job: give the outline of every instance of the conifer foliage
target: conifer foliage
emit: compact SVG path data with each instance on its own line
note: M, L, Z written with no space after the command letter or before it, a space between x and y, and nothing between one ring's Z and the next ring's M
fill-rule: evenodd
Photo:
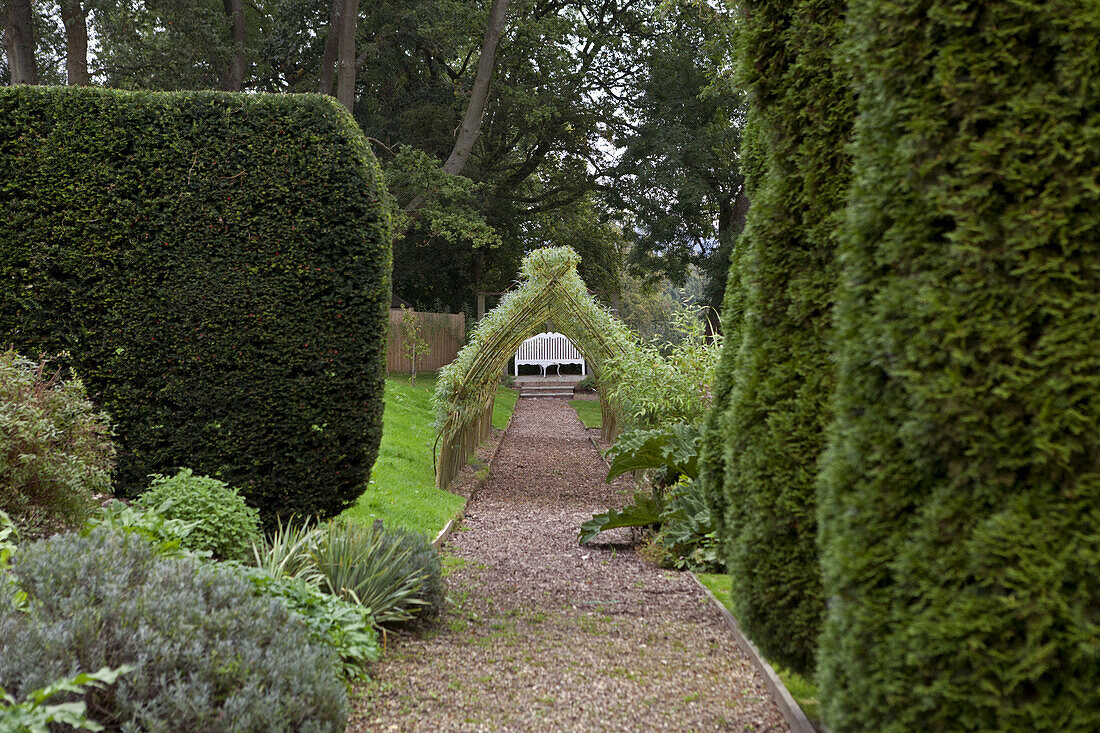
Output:
M840 251L844 265L837 307L839 369L835 428L824 465L820 512L825 590L830 600L819 664L827 724L834 730L1100 730L1100 612L1100 262L1100 5L1094 2L980 3L852 1L849 13L860 113L855 139L853 191Z
M835 272L836 233L849 178L849 160L845 148L856 106L848 81L837 69L831 56L844 32L844 2L814 0L801 2L745 2L741 32L740 67L763 151L755 170L754 196L739 260L743 307L739 353L732 359L727 354L728 406L722 419L725 436L724 494L727 508L725 526L738 620L769 658L803 672L813 668L822 611L815 503L817 461L822 451L833 385L831 362L831 318ZM739 297L729 294L726 303L735 304Z

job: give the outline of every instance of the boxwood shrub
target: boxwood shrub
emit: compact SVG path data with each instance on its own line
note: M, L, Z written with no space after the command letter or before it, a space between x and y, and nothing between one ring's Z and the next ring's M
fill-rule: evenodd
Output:
M134 667L107 690L89 689L83 695L90 717L111 730L276 731L344 731L348 710L344 686L337 676L338 660L330 647L311 639L311 632L276 599L258 596L251 582L230 568L191 559L159 556L155 547L137 534L121 534L100 526L84 536L69 533L18 548L9 569L28 598L23 610L0 605L0 687L18 699L76 671L128 665Z
M849 8L861 109L853 149L855 177L840 250L844 268L837 302L839 366L836 427L825 461L821 500L821 533L828 609L819 673L827 725L834 731L1100 731L1100 213L1100 4L1075 2L1021 3L892 2L857 0Z
M20 86L0 89L0 339L26 353L61 354L85 381L92 400L112 416L119 449L115 490L128 495L139 493L152 473L172 474L183 465L237 487L269 522L275 514L335 515L363 490L380 438L386 320L391 260L389 230L379 169L354 121L331 98L307 95L235 95L211 92L164 93Z

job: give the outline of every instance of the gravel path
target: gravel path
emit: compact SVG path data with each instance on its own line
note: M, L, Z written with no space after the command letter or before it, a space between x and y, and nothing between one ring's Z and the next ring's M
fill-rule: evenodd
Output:
M576 543L580 524L593 514L630 501L630 482L604 483L606 469L567 401L521 399L487 486L470 504L465 522L445 547L449 606L437 623L411 636L391 636L384 660L373 668L373 681L355 692L352 731L786 731L786 726L760 680L709 602L686 574L662 570L636 556L628 530L610 531L588 546Z

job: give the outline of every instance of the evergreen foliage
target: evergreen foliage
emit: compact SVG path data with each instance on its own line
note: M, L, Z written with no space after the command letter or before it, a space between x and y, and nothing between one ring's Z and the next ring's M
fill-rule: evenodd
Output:
M112 415L119 443L116 489L134 496L149 476L187 466L235 485L269 522L278 513L333 515L351 503L364 488L380 437L390 259L388 222L377 165L353 120L328 97L126 92L80 88L13 87L0 90L0 281L0 334L26 352L69 353L94 402Z
M834 731L1088 731L1100 729L1100 582L1100 186L1100 4L1074 2L1019 3L891 2L856 0L850 7L860 117L853 147L854 179L840 255L844 266L836 310L839 363L835 426L824 464L820 509L825 587L829 600L819 667L826 722Z
M802 673L813 669L823 606L816 538L816 476L834 383L831 350L836 238L849 176L849 160L845 148L856 109L848 81L833 62L832 54L843 34L845 2L814 0L793 2L744 2L747 12L741 38L740 67L765 155L748 218L742 274L745 284L739 353L730 386L724 429L726 454L724 477L727 508L725 520L736 617L768 658Z

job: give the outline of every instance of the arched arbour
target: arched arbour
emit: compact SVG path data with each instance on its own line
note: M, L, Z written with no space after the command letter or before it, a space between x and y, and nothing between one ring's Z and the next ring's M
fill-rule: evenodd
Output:
M600 384L603 362L629 348L633 335L610 311L592 298L577 272L580 256L570 247L538 249L524 258L520 271L522 281L518 288L506 294L498 305L477 324L470 341L459 353L454 361L440 372L435 395L438 442L442 446L436 470L437 487L445 487L465 463L469 456L490 430L493 404L500 376L508 362L523 341L541 331L549 319L576 345L592 368L596 381ZM605 390L601 384L600 391L604 436L614 434L616 416L604 397Z

